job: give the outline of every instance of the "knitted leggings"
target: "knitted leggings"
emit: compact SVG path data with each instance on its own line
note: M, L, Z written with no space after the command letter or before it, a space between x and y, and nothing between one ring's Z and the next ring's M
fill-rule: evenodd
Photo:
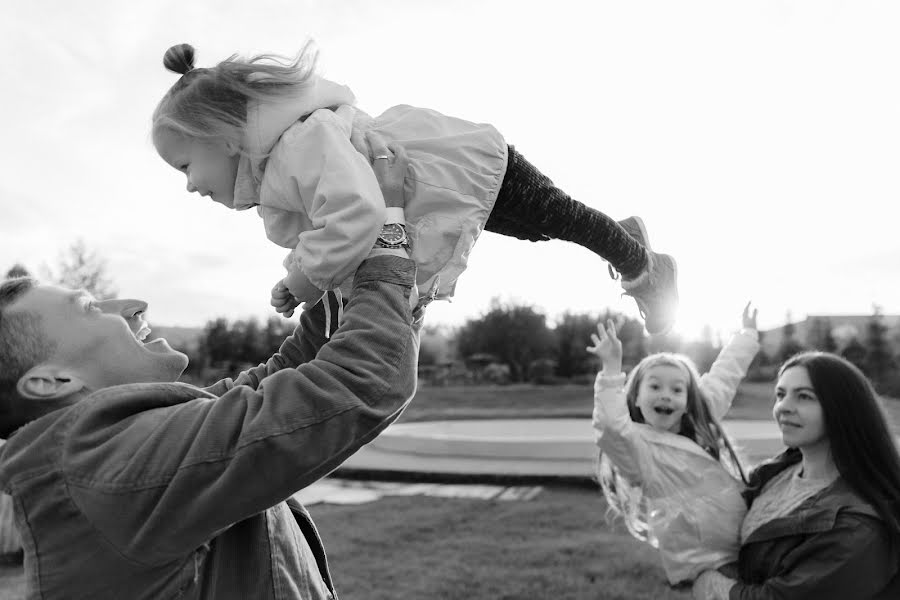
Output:
M558 188L510 145L508 166L493 209L485 225L485 230L530 241L557 239L574 242L590 250L608 262L626 279L635 279L647 266L647 251L636 241L612 218L575 200Z

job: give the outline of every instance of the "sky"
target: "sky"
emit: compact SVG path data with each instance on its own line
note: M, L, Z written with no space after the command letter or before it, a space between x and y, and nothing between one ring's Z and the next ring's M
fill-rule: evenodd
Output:
M677 331L694 337L705 323L723 334L738 328L744 303L753 300L763 329L811 314L870 314L877 303L886 314L900 313L900 242L897 201L900 192L900 5L885 0L735 1L423 0L313 0L197 1L34 0L18 3L0 19L2 140L0 152L0 270L19 262L36 273L79 237L107 261L108 273L121 295L149 300L151 323L201 327L209 318L269 317L269 290L283 275L283 250L268 241L255 211L235 212L186 191L184 177L160 160L150 141L150 116L157 102L178 77L162 68L162 57L168 46L186 41L196 46L198 66L210 66L232 54L295 53L308 38L316 41L320 74L351 87L361 108L374 116L394 104L413 104L497 127L506 140L573 197L617 219L639 214L646 222L653 248L678 259L681 302ZM605 263L582 247L558 241L534 243L483 233L451 302L431 305L427 323L455 326L488 311L492 299L534 305L552 321L564 312L598 312L607 308L635 316L635 305L607 275Z

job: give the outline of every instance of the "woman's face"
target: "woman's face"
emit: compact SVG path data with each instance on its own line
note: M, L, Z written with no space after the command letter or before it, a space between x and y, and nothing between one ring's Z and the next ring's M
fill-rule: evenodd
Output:
M786 446L803 449L827 442L827 436L822 408L811 382L806 367L797 366L786 369L778 380L775 390L775 402L773 408L773 415L782 433L783 441Z

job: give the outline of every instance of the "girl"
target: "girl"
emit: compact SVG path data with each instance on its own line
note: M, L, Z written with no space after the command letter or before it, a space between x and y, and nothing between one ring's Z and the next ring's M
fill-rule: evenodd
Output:
M234 56L211 68L194 68L194 48L182 43L167 50L164 67L182 75L160 102L153 115L153 141L163 160L187 176L187 188L235 210L257 207L270 240L291 250L285 262L287 276L273 288L272 304L287 315L301 302L315 302L328 290L343 287L376 240L386 246L408 246L418 266L418 289L440 299L452 298L457 280L482 229L533 241L560 239L576 242L603 257L621 276L625 293L634 297L651 334L665 333L672 326L678 301L675 259L651 251L642 221L635 216L620 223L570 198L515 151L491 125L472 123L425 109L399 105L374 118L355 107L351 90L316 75L309 43L292 61L268 54L245 59ZM390 158L376 148L389 146L408 156L408 172L404 182L406 231L399 213L387 212L371 166L374 160Z
M662 352L645 357L631 373L627 381L622 371L622 345L611 320L592 337L593 345L587 349L601 358L603 367L596 379L593 425L601 452L597 475L611 510L621 514L631 535L658 548L668 581L673 585L692 581L701 571L733 561L738 553L738 529L745 512L741 464L719 421L728 410L738 387L759 347L755 308L751 315L749 302L743 311L743 328L723 349L708 373L701 378L689 357Z
M787 450L756 468L749 477L750 508L740 528L740 550L734 578L715 571L703 572L694 584L694 597L706 600L789 598L799 600L884 600L900 598L900 460L894 438L868 379L847 360L827 352L805 352L791 358L780 368L772 414L779 425Z

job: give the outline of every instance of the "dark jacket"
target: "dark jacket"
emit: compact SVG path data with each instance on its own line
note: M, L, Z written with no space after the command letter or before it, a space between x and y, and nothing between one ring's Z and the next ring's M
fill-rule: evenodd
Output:
M31 422L13 434L0 451L0 488L12 494L24 547L28 599L196 599L239 600L322 599L334 597L322 544L309 516L297 502L284 502L296 491L324 476L395 420L414 392L418 339L408 300L415 273L414 262L392 256L365 261L356 274L354 292L339 330L325 343L321 308L304 312L297 329L266 364L242 373L233 384L227 379L205 390L184 384L131 384L102 389L74 405Z
M886 525L871 505L854 492L840 476L834 483L806 500L788 515L763 524L746 539L740 549L738 564L738 582L730 591L729 600L761 600L766 599L807 600L897 600L900 596L900 541L892 537ZM797 449L791 449L771 463L762 466L755 479L763 484L785 468L797 463L802 457Z

